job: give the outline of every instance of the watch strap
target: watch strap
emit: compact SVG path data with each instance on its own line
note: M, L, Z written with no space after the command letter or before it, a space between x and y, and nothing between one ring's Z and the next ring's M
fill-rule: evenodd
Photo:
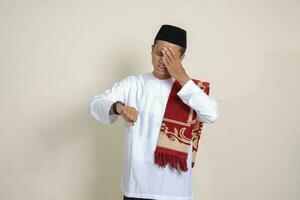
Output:
M124 103L120 101L116 101L113 105L112 110L113 108L113 113L117 115L121 115L117 112L117 108L116 110L117 103L119 103L123 105L126 105Z

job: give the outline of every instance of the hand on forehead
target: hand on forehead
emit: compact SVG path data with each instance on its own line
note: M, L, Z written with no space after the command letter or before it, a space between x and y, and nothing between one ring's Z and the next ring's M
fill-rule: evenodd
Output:
M161 51L164 49L162 48L170 48L170 50L174 50L172 51L176 54L180 53L180 46L179 46L175 44L164 41L157 41L156 44L157 48Z
M164 51L166 54L174 56L176 58L177 56L178 58L180 54L179 50L178 50L175 48L165 46L161 49L162 53Z

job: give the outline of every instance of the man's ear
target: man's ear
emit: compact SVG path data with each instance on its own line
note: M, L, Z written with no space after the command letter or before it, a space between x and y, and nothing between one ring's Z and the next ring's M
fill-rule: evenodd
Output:
M185 56L185 54L183 54L182 56L181 54L180 61L181 62Z
M153 52L154 46L152 43L151 48L151 54Z

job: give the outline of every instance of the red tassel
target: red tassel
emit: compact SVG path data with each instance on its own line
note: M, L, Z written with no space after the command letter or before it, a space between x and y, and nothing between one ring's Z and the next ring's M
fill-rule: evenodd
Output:
M180 170L183 171L187 171L187 155L184 154L180 152L176 152L163 148L158 148L155 150L154 163L160 165L158 166L164 167L168 164L170 165L172 169Z

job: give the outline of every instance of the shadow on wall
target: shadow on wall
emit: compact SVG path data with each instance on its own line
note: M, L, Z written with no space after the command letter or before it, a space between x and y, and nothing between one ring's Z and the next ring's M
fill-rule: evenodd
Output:
M261 82L257 86L256 90L246 96L241 96L235 99L225 100L222 103L222 116L215 131L221 133L216 136L211 136L212 144L207 146L207 152L211 155L212 177L212 199L278 199L287 198L286 195L290 195L288 199L297 199L297 191L300 186L295 175L298 173L300 148L296 141L299 141L299 136L298 115L300 112L299 104L300 100L299 79L300 51L279 51L266 54L264 60L264 69Z

